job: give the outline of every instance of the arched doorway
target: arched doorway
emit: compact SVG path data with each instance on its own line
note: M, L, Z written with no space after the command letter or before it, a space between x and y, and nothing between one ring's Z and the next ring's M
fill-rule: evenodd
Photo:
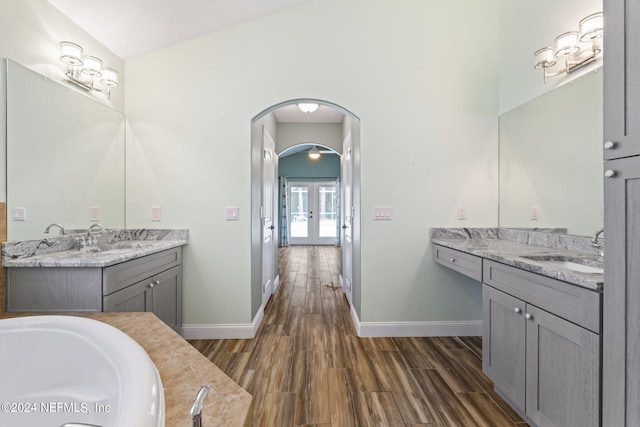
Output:
M342 106L326 101L315 99L293 99L268 107L252 119L251 128L251 187L252 197L251 220L251 289L253 326L255 331L260 323L263 313L264 306L270 294L278 286L277 258L269 259L269 244L275 245L276 239L268 239L269 229L265 227L265 220L272 216L265 214L265 206L278 203L274 194L265 191L265 176L271 176L265 173L265 164L272 168L271 163L265 161L269 156L264 143L270 138L274 140L275 152L282 152L297 144L280 143L284 136L278 137L279 115L283 112L292 112L299 104L310 103L321 107L317 110L335 117L336 112L341 118L339 126L341 134L339 146L328 144L324 146L341 153L342 189L340 194L342 210L340 221L342 237L341 258L341 283L354 312L360 312L360 126L360 119ZM302 117L300 123L318 123L310 114ZM273 286L269 289L269 278L263 278L264 274L273 271L276 277L272 278ZM280 227L277 217L270 232L277 233ZM315 141L318 145L323 146L322 141ZM269 263L273 263L272 269Z

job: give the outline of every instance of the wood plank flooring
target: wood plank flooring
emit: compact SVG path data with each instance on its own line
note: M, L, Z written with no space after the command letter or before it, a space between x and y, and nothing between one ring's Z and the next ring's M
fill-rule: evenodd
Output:
M528 426L493 390L493 384L482 372L480 337L395 338L359 338L355 333L346 300L339 285L339 249L334 247L293 247L279 249L280 287L265 309L265 317L254 340L194 340L189 342L254 397L254 425L259 426L479 426Z

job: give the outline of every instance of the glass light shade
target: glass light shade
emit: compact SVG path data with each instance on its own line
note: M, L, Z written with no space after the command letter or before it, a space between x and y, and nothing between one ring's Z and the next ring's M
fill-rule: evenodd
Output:
M548 46L538 50L534 53L535 59L535 63L534 68L539 69L548 68L554 66L556 63L553 46Z
M315 111L319 108L319 104L313 103L301 103L297 104L299 109L304 112L307 113L311 113Z
M83 64L82 58L83 56L83 51L82 47L74 43L64 41L60 42L61 52L60 60L65 63L71 65L78 66Z
M102 68L102 59L92 56L83 56L83 66L82 73L95 77L100 77Z
M580 42L587 42L596 39L603 37L603 27L604 23L603 18L603 12L599 12L590 15L584 18L579 22L580 36Z
M315 146L309 151L308 156L310 157L308 158L315 159L313 160L320 158L320 153Z
M572 54L578 51L579 49L578 39L579 33L575 31L560 34L555 40L555 56L558 57L567 56Z
M102 71L102 77L100 81L100 82L106 86L109 86L113 87L118 86L118 73L115 69L109 68L104 68Z

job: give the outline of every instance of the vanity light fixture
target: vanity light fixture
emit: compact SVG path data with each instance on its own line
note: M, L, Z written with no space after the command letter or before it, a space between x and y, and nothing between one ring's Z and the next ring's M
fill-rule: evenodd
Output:
M88 91L93 91L105 94L109 99L111 88L118 86L118 74L117 70L103 66L103 61L97 57L84 54L82 47L74 43L66 41L60 42L61 51L60 60L67 65L67 70L65 74L70 82Z
M317 146L313 146L311 150L309 150L308 155L310 159L315 160L319 159L321 154L320 151L315 147Z
M319 108L319 104L315 103L298 103L297 105L300 110L305 113L312 113L318 109Z
M565 74L569 74L596 60L602 54L602 41L604 30L603 13L599 12L590 15L579 21L579 31L570 31L556 36L554 45L541 48L534 53L535 59L534 68L543 70L544 83L546 84L547 78Z

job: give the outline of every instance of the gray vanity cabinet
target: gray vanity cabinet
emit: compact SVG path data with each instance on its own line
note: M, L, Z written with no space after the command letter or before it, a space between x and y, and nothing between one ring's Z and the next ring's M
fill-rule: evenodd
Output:
M604 297L604 326L603 379L603 426L637 426L640 422L640 156L633 157L605 162L605 171L612 171L612 175L604 180L605 198L605 227L606 231Z
M14 312L152 312L173 329L179 332L182 326L181 318L182 300L182 249L177 247L106 267L7 267L7 311Z
M109 295L103 297L103 311L108 312L152 312L169 326L176 330L180 327L181 311L181 267L178 266L124 288Z
M485 260L483 281L483 370L494 383L495 389L509 401L522 414L538 427L596 427L600 425L600 352L601 345L600 326L600 293L494 262Z
M604 142L610 141L614 144L609 145L605 143L604 159L612 159L640 155L640 32L638 32L638 22L640 22L640 5L637 1L605 0L603 2L606 25L604 44Z

